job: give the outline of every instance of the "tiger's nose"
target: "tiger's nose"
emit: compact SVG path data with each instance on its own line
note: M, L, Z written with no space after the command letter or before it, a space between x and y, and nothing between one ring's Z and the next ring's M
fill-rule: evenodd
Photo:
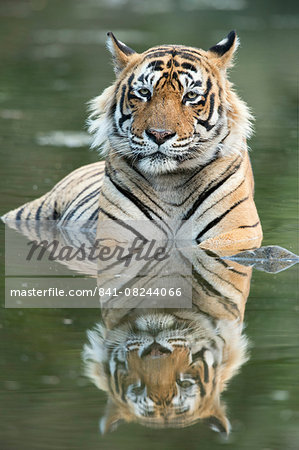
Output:
M160 145L162 144L172 137L175 136L176 133L171 130L167 130L150 128L145 131L148 137L152 140L157 144Z

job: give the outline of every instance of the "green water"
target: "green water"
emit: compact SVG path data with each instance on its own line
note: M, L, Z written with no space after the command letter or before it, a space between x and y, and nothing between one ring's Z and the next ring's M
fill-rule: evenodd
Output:
M231 78L240 94L250 105L256 118L254 136L250 141L252 162L256 186L256 202L264 230L264 245L277 244L298 254L297 153L297 46L299 34L299 13L294 2L230 0L226 1L180 0L165 1L103 0L33 0L29 1L3 1L0 6L1 27L0 116L1 143L0 156L1 214L40 195L73 169L97 160L97 154L88 150L84 127L87 102L111 82L113 73L104 42L106 31L112 30L119 38L138 51L160 43L180 43L207 48L215 44L232 29L236 29L241 40L236 66L231 72ZM246 333L252 345L250 359L231 383L223 397L227 405L233 431L227 442L222 442L214 432L199 424L187 429L155 430L132 424L120 426L118 430L104 437L98 432L98 421L105 408L106 397L82 376L81 350L86 340L86 332L101 317L98 310L6 309L1 312L0 327L1 337L0 448L5 450L64 449L177 449L218 448L274 450L297 449L299 440L298 335L298 269L294 267L275 275L254 271L245 317ZM2 246L2 268L4 273L4 250ZM4 225L0 230L4 243ZM3 277L0 285L4 293Z

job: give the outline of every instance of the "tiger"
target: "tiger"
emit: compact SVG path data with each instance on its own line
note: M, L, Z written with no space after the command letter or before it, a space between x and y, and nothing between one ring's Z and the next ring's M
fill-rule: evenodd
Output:
M252 268L243 266L234 261L226 262L197 247L192 286L192 308L182 308L115 307L107 305L101 309L102 320L87 332L88 338L82 353L85 374L95 386L106 393L108 398L106 411L100 422L100 429L103 434L115 430L120 423L135 422L152 428L186 427L202 422L225 437L230 433L231 427L225 404L222 400L221 395L231 379L248 359L248 339L243 333L243 325L245 306L249 292Z
M4 215L3 221L53 219L63 228L78 223L82 226L97 227L105 220L118 220L123 227L129 220L151 220L166 237L186 233L192 221L192 240L205 249L228 248L232 242L239 243L238 251L258 248L262 240L262 229L254 201L254 181L246 141L252 131L252 116L245 102L239 98L227 76L227 71L231 67L239 41L235 31L231 31L227 36L207 51L182 45L159 45L141 53L137 53L109 32L107 44L113 58L116 80L102 94L91 101L88 126L93 139L91 148L101 149L102 156L105 160L78 169L61 181L47 194Z

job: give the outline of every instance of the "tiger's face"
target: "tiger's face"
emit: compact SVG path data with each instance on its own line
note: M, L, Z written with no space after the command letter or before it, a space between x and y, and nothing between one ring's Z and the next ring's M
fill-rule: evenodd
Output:
M136 317L132 323L109 330L102 328L89 332L89 345L85 347L84 356L87 374L96 385L109 393L108 413L101 423L102 432L109 430L120 421L136 421L144 425L159 427L186 427L203 418L218 431L228 433L229 426L224 407L220 402L220 393L225 388L225 383L232 375L231 365L240 366L242 357L232 363L223 352L223 338L219 337L210 322L201 316L200 322L194 320L192 313L185 313L185 318L180 320L172 314L157 313ZM234 358L238 359L238 352L234 352Z
M117 80L107 99L97 98L94 104L96 118L97 101L105 103L107 126L110 121L108 138L114 151L129 161L129 163L145 173L154 175L197 167L213 159L221 152L223 143L230 133L234 114L232 103L230 85L225 76L225 71L231 60L238 43L235 32L231 32L225 39L208 51L199 50L191 47L164 45L151 49L139 55L116 39L112 33L108 33L109 37L108 46L113 55L117 76ZM99 131L95 122L91 120L91 131L95 133L95 145L99 144Z
M215 85L212 81L216 74L207 66L202 64L200 56L195 54L191 61L187 63L185 58L186 48L170 47L165 47L153 49L143 56L135 70L129 71L125 78L120 84L116 97L116 107L114 116L117 132L111 136L114 149L126 140L130 151L124 155L145 172L154 174L173 171L181 167L188 167L198 163L198 158L201 152L205 152L204 158L210 158L213 150L206 144L217 138L221 140L227 129L227 118L222 112L221 92L219 84Z

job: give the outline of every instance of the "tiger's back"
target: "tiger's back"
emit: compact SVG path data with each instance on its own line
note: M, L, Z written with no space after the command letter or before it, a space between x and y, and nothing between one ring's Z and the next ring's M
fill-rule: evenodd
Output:
M13 225L14 222L26 220L53 220L57 221L58 225L65 225L79 221L79 223L88 225L89 227L94 226L97 222L99 208L98 199L103 180L105 165L103 161L80 167L65 177L47 193L41 197L9 212L2 217L3 221Z

